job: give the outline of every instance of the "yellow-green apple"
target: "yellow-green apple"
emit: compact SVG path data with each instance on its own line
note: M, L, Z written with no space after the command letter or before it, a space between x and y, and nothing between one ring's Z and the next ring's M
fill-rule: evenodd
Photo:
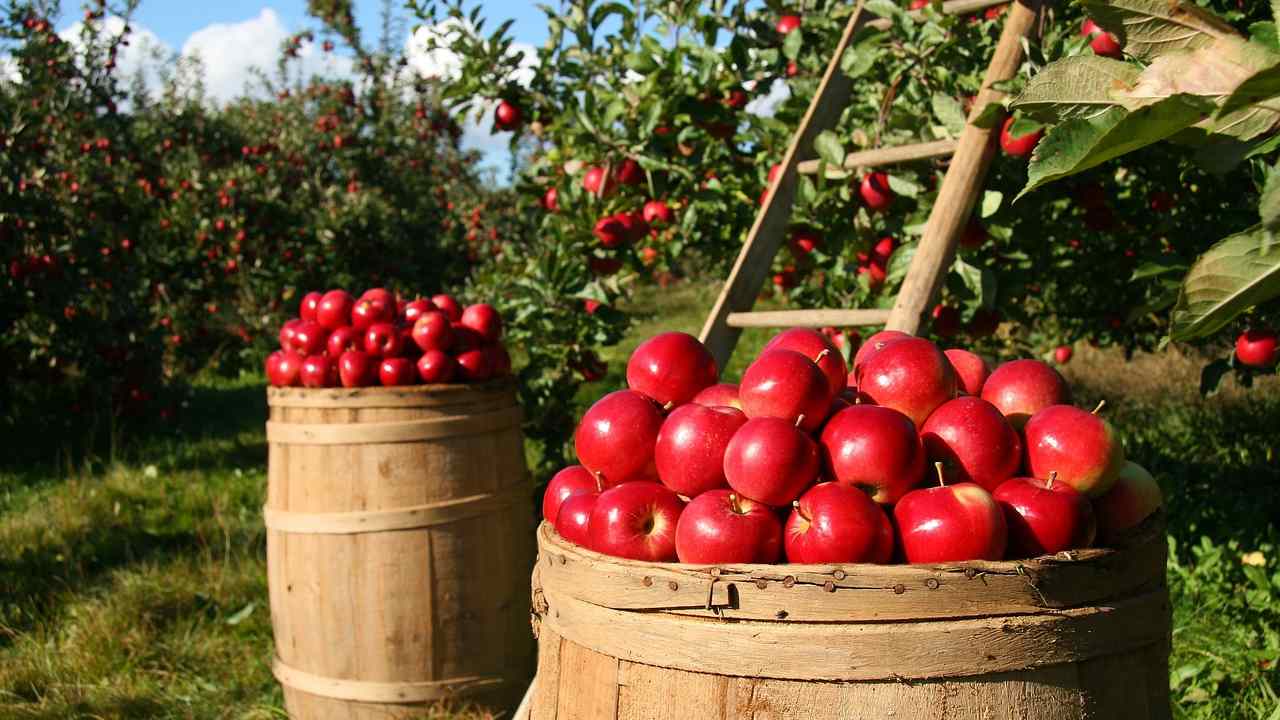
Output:
M787 560L792 563L854 563L873 562L883 555L882 536L885 517L878 505L861 489L832 482L822 482L808 489L795 503L784 530L784 543Z
M655 562L673 561L677 559L675 544L676 529L684 504L673 491L657 482L631 481L606 489L597 500L589 522L590 548L598 552L618 557Z
M654 455L658 476L663 484L684 497L694 497L713 489L728 487L724 472L725 452L735 433L748 420L741 410L730 407L706 407L693 402L674 409L664 421L657 437Z
M1069 485L1057 481L1052 476L1047 479L1018 477L1007 480L996 489L993 495L1003 510L1008 528L1008 557L1012 559L1034 557L1074 549L1089 547L1095 538L1096 524L1093 507L1089 499Z
M760 417L749 420L738 429L725 452L724 465L725 475L729 486L742 496L777 507L782 507L791 503L819 475L820 463L816 445L810 437L790 422L776 417Z
M980 396L983 387L990 374L990 368L982 357L972 352L961 349L947 349L944 353L956 372L960 390L965 394L976 397Z
M942 465L946 482L950 484L968 482L976 484L991 492L1018 472L1022 459L1021 439L998 409L980 398L965 396L944 403L931 414L919 431L929 460Z
M852 486L868 494L876 503L891 504L923 480L925 472L925 452L914 424L903 414L891 408L858 404L841 410L829 419L821 434L820 449L827 478L841 484Z
M781 555L782 541L782 524L772 507L737 495L727 488L710 490L697 496L685 506L677 523L675 542L677 556L680 562L698 564L747 563L776 563Z
M844 358L832 340L826 335L816 330L805 328L793 328L784 331L773 337L762 349L761 354L776 349L792 350L801 354L813 361L827 378L829 393L833 396L838 394L845 388L848 371Z
M936 563L975 560L1000 560L1004 556L1007 540L1007 527L1003 512L990 493L972 482L915 489L907 494L894 506L893 515L903 556L908 563Z
M958 380L954 368L935 344L922 338L909 337L890 341L887 345L864 360L858 371L858 390L870 398L875 404L892 408L904 413L919 428L936 408L956 396Z
M590 532L590 523L591 517L600 496L599 492L593 491L568 497L560 504L554 523L556 531L565 539L580 546L590 548L591 543Z
M714 358L697 338L683 332L666 332L654 336L640 344L629 358L626 371L628 387L632 390L641 393L668 410L689 402L701 391L717 382L718 372Z
M1031 416L1048 406L1069 404L1071 400L1070 388L1056 369L1041 361L1030 359L1021 359L1004 363L991 373L983 387L981 397L1001 411L1015 428L1020 430Z
M739 388L738 384L720 383L702 389L690 402L708 407L721 406L730 407L741 409L741 405L739 397Z
M1057 481L1064 483L1091 497L1098 497L1107 493L1114 484L1126 460L1123 446L1113 427L1099 415L1068 405L1054 405L1039 411L1028 420L1024 429L1026 448L1026 469L1032 477L1049 477L1050 473L1057 473Z
M580 463L594 475L600 476L607 487L630 481L657 479L654 455L656 441L663 422L663 416L658 406L645 395L633 390L620 390L606 395L591 406L584 415L575 433L575 449Z
M814 362L804 355L793 350L773 349L762 353L744 372L739 388L739 395L743 411L750 418L772 417L796 424L805 431L811 432L817 429L825 419L833 396L824 373Z
M1111 491L1093 500L1099 527L1099 537L1103 542L1111 543L1121 538L1125 532L1137 526L1158 510L1163 503L1163 497L1159 486L1150 473L1143 467L1130 461L1123 466Z
M561 504L571 496L587 493L597 493L602 492L603 488L600 482L584 467L580 465L571 465L557 472L549 482L544 494L542 505L543 518L549 522L555 523Z

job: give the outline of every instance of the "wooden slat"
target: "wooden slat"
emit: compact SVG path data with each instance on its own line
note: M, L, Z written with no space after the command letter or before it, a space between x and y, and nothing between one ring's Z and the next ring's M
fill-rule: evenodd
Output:
M727 324L734 328L746 328L761 327L766 328L799 327L817 328L826 327L852 327L881 325L887 322L890 313L889 309L815 309L810 310L738 312L729 314L726 319Z
M845 158L840 168L829 168L828 174L846 175L848 170L881 166L949 156L953 154L958 142L952 138L934 141L866 150L850 153ZM803 175L817 174L821 162L814 160L799 163L798 172Z
M940 189L922 237L896 300L886 328L916 334L920 328L924 314L953 263L958 239L969 219L978 197L983 191L985 177L995 150L991 137L994 130L979 128L970 122L965 127ZM999 41L973 108L971 121L990 103L999 102L1004 95L991 86L1013 76L1022 64L1024 39L1036 25L1043 0L1027 0L1012 4Z
M725 367L742 329L729 326L726 321L729 314L751 309L784 237L795 196L798 176L796 170L800 160L815 157L813 142L819 133L834 126L848 103L853 81L840 70L840 63L855 33L866 23L868 16L863 10L863 1L859 1L837 45L821 81L781 164L781 178L768 190L762 211L758 214L725 284L700 334L700 339L705 343L720 367Z

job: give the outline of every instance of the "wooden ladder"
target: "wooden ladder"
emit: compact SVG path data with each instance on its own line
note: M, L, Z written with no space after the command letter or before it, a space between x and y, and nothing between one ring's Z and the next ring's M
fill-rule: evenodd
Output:
M853 82L840 69L840 63L854 35L864 27L889 28L890 22L865 11L860 0L838 43L819 86L784 157L780 177L771 186L730 274L702 329L701 337L721 368L725 367L744 327L804 327L885 325L889 329L917 334L925 312L954 260L957 242L980 195L995 149L990 137L995 130L979 128L972 123L981 110L1004 96L991 86L1012 77L1022 64L1024 40L1035 27L1045 0L1012 1L1000 37L969 118L959 138L849 153L841 164L844 170L859 170L905 162L952 156L938 196L892 309L822 309L752 312L752 308L787 231L799 175L820 172L813 142L821 132L834 127L850 98ZM1004 0L949 0L942 5L944 14L970 14L1008 1Z

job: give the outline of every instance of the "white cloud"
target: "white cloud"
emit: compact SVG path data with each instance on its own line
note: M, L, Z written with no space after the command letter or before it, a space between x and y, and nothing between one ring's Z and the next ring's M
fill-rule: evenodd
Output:
M765 95L757 95L745 108L747 113L765 117L772 117L775 113L778 106L790 98L789 84L781 80L774 80ZM759 87L752 88L758 91Z
M9 56L0 56L0 82L16 83L21 81L21 75L19 71L18 64Z
M172 54L172 49L153 32L147 28L131 25L129 33L124 43L119 46L116 61L117 75L127 81L142 73L149 90L158 87L158 79L154 72L154 56L166 57ZM125 21L117 16L108 16L94 22L99 31L98 42L105 46L125 34ZM58 32L59 37L78 51L84 47L83 33L85 26L84 21L78 21Z

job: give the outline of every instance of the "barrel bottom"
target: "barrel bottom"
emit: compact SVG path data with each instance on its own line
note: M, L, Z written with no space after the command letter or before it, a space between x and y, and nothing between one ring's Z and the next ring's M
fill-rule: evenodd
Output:
M512 683L510 687L473 694L456 701L441 701L430 703L395 704L387 703L371 703L325 697L288 687L283 688L287 713L290 720L419 720L441 716L438 711L473 706L496 713L500 717L510 717L511 712L518 704L525 690L524 686L516 687L517 683Z
M544 625L540 633L538 671L529 720L885 720L1080 720L1106 718L1133 720L1169 720L1167 644L1158 643L1125 653L1023 671L931 681L869 682L817 682L724 676L650 666L596 653L557 635Z

